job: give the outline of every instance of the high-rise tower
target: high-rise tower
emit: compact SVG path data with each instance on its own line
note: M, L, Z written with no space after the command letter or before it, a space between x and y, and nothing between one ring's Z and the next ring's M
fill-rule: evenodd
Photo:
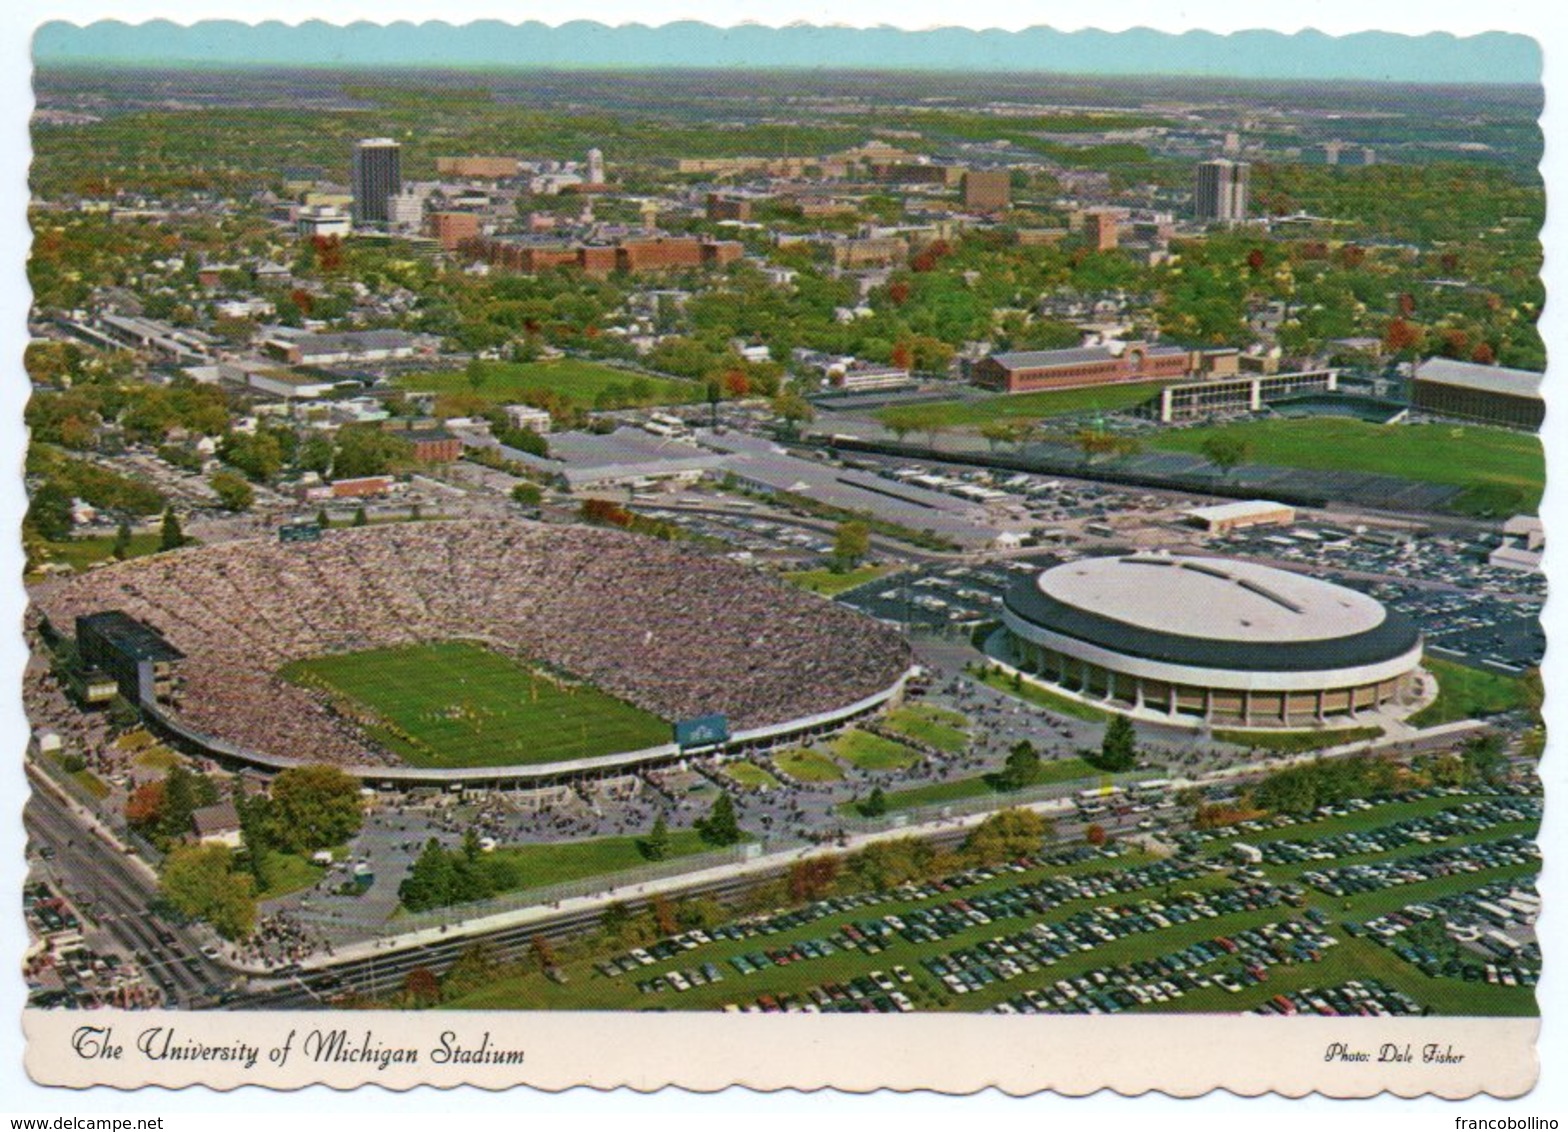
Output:
M401 190L400 161L400 144L388 137L358 140L353 149L351 184L353 196L353 221L356 226L367 224L386 224L389 219L388 199Z

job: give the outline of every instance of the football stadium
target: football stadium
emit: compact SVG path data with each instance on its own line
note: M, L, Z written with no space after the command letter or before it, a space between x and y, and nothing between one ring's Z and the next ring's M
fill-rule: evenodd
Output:
M268 768L329 761L377 782L543 782L677 760L695 750L732 749L829 731L900 696L913 656L896 629L737 564L688 547L611 530L514 522L414 522L325 532L318 541L249 541L214 544L117 564L35 590L33 613L44 633L75 638L78 660L172 734L218 757Z
M1361 712L1413 710L1421 690L1422 637L1414 623L1368 596L1324 581L1252 563L1152 553L1073 561L1020 580L1006 596L1003 620L1012 657L1023 671L1099 706L1146 715L1152 713L1184 725L1220 724L1257 728L1308 727L1352 722Z

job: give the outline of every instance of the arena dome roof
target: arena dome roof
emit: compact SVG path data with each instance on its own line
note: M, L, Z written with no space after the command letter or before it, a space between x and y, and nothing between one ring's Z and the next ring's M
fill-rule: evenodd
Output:
M1136 554L1069 562L1022 581L1007 596L1007 611L1033 625L1130 656L1209 668L1303 671L1376 663L1408 652L1419 644L1420 634L1413 622L1364 594L1321 580L1252 563L1160 554Z

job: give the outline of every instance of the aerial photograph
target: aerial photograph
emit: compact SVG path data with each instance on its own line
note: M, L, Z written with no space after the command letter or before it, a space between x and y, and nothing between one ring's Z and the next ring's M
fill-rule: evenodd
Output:
M659 1011L824 1014L1531 1016L1538 1014L1543 628L1542 90L1534 45L1522 35L1448 40L1445 51L1535 64L1427 68L1427 81L1202 75L1144 35L1137 74L1055 64L965 65L961 47L898 68L802 65L789 37L753 66L659 53L600 67L494 61L516 26L248 28L47 24L34 41L25 479L26 1003L37 1011Z

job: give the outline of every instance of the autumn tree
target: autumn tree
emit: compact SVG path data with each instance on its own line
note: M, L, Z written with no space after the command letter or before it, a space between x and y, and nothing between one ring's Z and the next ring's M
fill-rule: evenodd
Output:
M440 1001L441 993L440 981L434 972L427 966L418 966L408 971L404 981L404 994L414 1007L427 1007L435 1005Z

